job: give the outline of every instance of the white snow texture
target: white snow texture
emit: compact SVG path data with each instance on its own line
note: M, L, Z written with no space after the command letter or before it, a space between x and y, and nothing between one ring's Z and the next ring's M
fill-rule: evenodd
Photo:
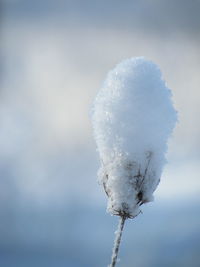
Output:
M161 76L161 72L158 66L151 61L147 60L142 57L128 59L122 62L109 72L107 77L95 100L92 118L95 138L101 161L101 166L98 175L100 181L103 186L108 197L108 211L112 214L132 218L138 215L142 204L153 200L153 194L160 180L163 167L165 163L165 155L167 148L167 141L176 123L177 115L171 100L171 92L166 86L165 82Z

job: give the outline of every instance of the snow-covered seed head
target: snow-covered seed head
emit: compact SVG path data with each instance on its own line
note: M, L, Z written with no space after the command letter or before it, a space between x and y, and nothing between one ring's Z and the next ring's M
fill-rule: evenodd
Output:
M92 118L95 138L101 161L101 166L98 173L99 179L104 188L108 198L108 211L112 214L131 218L137 216L140 212L140 207L142 204L153 200L153 193L158 185L165 161L165 155L167 148L167 141L175 125L177 118L177 114L173 107L171 99L171 92L167 87L164 80L162 79L160 70L157 65L152 62L141 57L128 59L122 62L109 72L107 77L95 100Z

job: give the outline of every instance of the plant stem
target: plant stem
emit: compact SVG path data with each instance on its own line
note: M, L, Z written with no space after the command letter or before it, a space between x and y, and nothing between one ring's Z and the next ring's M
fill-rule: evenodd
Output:
M118 251L119 253L119 248L121 240L122 233L123 231L124 225L126 218L125 216L121 216L119 221L118 228L115 234L116 234L115 241L114 240L114 245L112 253L111 264L110 263L109 267L115 267L117 261Z

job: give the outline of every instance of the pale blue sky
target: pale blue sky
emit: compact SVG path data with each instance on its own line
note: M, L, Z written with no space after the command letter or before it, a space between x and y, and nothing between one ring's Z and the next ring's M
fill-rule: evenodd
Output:
M172 89L174 102L179 114L179 123L169 144L168 162L159 186L155 194L155 203L149 204L159 211L152 216L146 205L145 209L148 213L146 220L157 220L156 216L161 216L162 207L168 207L167 215L170 215L170 209L185 213L185 219L188 223L184 230L192 240L198 224L199 217L194 225L192 218L188 219L199 205L200 182L199 141L200 132L199 113L200 55L199 51L200 1L125 1L83 1L36 1L4 0L2 4L1 35L1 47L0 54L2 62L0 109L0 173L0 211L5 221L0 231L5 234L0 246L10 248L19 242L25 247L25 243L34 244L34 235L22 238L24 228L19 226L22 221L26 229L34 229L36 237L40 235L40 216L42 215L41 223L48 222L48 216L58 210L53 227L57 227L63 219L67 225L70 220L62 214L67 210L73 209L74 202L78 202L77 209L80 213L82 209L97 209L102 215L98 217L104 225L102 231L106 229L106 216L103 212L106 208L106 196L95 180L99 162L93 137L90 116L92 102L108 71L123 59L134 56L144 56L156 62L160 67L168 86ZM62 247L62 230L51 238L57 241L58 247ZM199 239L191 243L191 251L198 251ZM31 216L34 217L37 227L31 226ZM145 267L149 258L146 255L146 261L137 266ZM165 266L184 266L183 263L171 264ZM81 265L77 263L66 266L83 266L83 256ZM159 241L151 240L158 246L163 239ZM179 250L179 244L174 249L176 254ZM178 235L184 234L181 226ZM77 214L72 216L75 223ZM194 256L189 253L187 260ZM160 266L158 262L151 265ZM175 212L172 220L176 219ZM44 238L49 235L48 230ZM86 238L83 232L82 239ZM186 244L187 238L183 235ZM28 212L33 209L33 214ZM72 231L78 231L76 227Z

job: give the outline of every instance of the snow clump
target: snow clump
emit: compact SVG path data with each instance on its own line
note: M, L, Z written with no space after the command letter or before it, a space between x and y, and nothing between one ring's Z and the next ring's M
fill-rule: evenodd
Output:
M94 131L94 135L101 161L101 166L98 175L100 181L108 197L108 211L112 214L132 218L138 215L142 204L153 200L153 193L159 183L163 167L166 161L165 156L167 149L167 141L176 123L177 115L171 100L171 93L161 75L161 72L158 66L152 62L142 57L126 59L109 72L107 77L95 100L94 105L92 120Z

